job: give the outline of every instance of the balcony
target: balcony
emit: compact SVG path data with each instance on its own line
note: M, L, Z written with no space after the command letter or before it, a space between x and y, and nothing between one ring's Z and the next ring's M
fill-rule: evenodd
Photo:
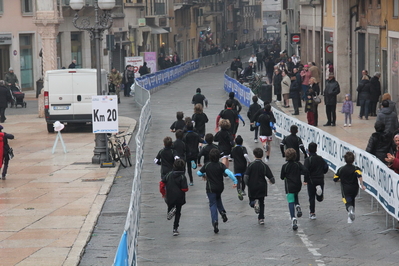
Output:
M141 8L145 7L145 1L143 0L126 0L126 2L124 5L125 8L133 7L131 8L137 7Z

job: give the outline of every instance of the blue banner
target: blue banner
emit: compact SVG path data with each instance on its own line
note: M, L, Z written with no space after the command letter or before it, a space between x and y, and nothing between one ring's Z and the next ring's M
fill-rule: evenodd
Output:
M152 89L170 82L181 77L194 70L198 70L200 65L199 62L199 58L194 60L188 61L179 65L153 73L137 78L136 79L137 84L147 90L151 90Z
M121 238L113 265L116 266L127 266L129 265L128 260L128 252L127 237L127 233L125 230Z
M237 98L241 104L246 106L249 107L251 103L251 89L243 85L236 80L237 79L232 78L225 74L224 77L225 77L224 82L224 90L229 93L233 91L235 94L235 98Z

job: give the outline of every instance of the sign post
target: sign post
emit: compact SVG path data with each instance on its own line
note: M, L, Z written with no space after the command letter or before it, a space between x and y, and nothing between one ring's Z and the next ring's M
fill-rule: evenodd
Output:
M99 95L97 96L92 96L92 119L93 133L105 133L103 134L112 133L118 133L118 112L117 95ZM101 163L101 167L115 167L114 161L110 160L109 151L109 147L106 137L105 141L106 151L106 158L105 162Z

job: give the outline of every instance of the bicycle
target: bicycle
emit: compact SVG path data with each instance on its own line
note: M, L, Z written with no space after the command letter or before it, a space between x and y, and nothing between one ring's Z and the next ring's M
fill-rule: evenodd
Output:
M131 158L131 151L129 147L126 142L126 137L127 135L131 135L133 133L129 133L123 134L123 132L119 132L118 134L112 135L108 138L108 142L109 154L111 160L115 161L119 161L125 169L128 165L132 167ZM123 141L121 140L123 137Z

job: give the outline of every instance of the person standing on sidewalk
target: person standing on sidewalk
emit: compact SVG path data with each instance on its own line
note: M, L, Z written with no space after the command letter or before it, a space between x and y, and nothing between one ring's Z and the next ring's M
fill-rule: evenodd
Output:
M288 108L290 107L289 103L290 89L291 84L291 80L288 74L288 72L287 70L283 70L282 72L281 91L281 92L283 96L283 106L284 108Z
M185 162L181 159L177 159L173 165L173 171L169 172L166 176L164 176L160 182L160 192L166 203L168 207L167 212L167 219L170 220L175 217L174 221L173 230L173 236L178 236L179 234L178 228L181 215L181 211L182 207L186 202L185 195L188 190L187 181L185 174Z
M299 218L302 217L302 212L301 207L299 203L298 194L301 190L302 184L301 179L301 175L304 175L304 180L308 180L308 171L300 162L296 161L296 151L292 148L290 148L285 151L285 157L287 161L281 168L281 174L280 179L285 181L285 190L288 203L289 210L292 223L292 229L297 230L298 228L296 216ZM295 215L295 211L298 213Z
M336 126L336 114L337 96L340 92L340 86L338 82L337 82L333 73L330 73L326 82L326 86L324 92L324 98L326 109L327 123L322 126Z
M117 95L118 103L119 105L120 103L120 86L122 81L122 77L120 73L115 69L117 68L112 68L111 72L109 75L109 83L110 81L109 87L109 91L110 93L114 93Z
M308 145L309 156L304 162L304 167L308 170L309 174L308 178L304 180L304 185L307 185L308 194L309 198L309 207L310 211L309 218L313 220L317 219L316 218L315 209L315 198L318 202L322 202L324 198L323 194L324 192L324 176L328 171L328 166L324 159L316 153L317 151L317 144L313 142Z
M344 127L349 126L350 128L352 124L352 120L351 116L353 113L353 103L351 99L351 95L350 94L346 94L345 97L342 107L341 111L344 115L345 113L345 118Z
M355 219L355 199L358 193L359 189L359 181L362 190L365 190L365 186L363 185L362 174L361 169L358 167L353 165L355 158L354 154L352 152L348 152L344 155L345 165L339 168L334 176L334 182L341 181L341 187L342 199L345 205L346 209L348 213L348 223L352 223Z
M5 115L5 111L8 106L8 102L10 102L12 98L10 89L6 87L5 81L1 80L0 81L0 122L3 123L4 123L6 119Z
M365 119L368 120L369 111L370 99L370 84L369 79L367 75L364 75L357 88L358 95L357 102L357 106L361 106L360 107L359 119L363 119L363 116L365 116Z
M126 97L130 97L131 86L133 85L135 76L134 73L133 66L129 65L127 65L123 75L124 92L124 96Z
M228 220L225 209L222 202L221 195L224 189L224 173L234 182L233 188L236 188L237 184L237 180L232 172L223 164L219 162L220 152L218 149L212 149L209 154L210 162L207 163L196 173L206 181L206 191L209 202L210 211L211 215L211 219L212 225L214 229L214 233L219 233L218 222L218 211L223 219L223 222L227 222Z
M312 76L312 74L309 70L309 65L305 64L303 69L300 73L301 80L297 80L298 85L301 86L302 90L301 92L302 100L303 101L307 100L306 99L306 93L309 87L309 80Z
M3 145L2 154L2 158L3 158L0 162L0 170L3 166L2 176L2 180L6 180L6 178L9 162L10 159L9 154L10 147L8 143L8 139L14 139L14 135L3 132L2 133L3 127L4 126L0 125L0 143L1 141Z
M267 182L265 177L267 177L272 185L275 183L275 179L271 170L268 165L263 162L262 163L263 151L261 148L254 148L253 153L255 160L249 164L244 176L244 180L248 187L249 205L254 209L256 214L258 214L258 223L262 226L264 223L264 211L265 207L264 200L267 195Z
M377 112L376 110L379 98L380 98L381 94L381 84L379 80L381 76L381 73L379 72L375 72L374 76L370 79L370 106L369 110L370 116L377 116Z

